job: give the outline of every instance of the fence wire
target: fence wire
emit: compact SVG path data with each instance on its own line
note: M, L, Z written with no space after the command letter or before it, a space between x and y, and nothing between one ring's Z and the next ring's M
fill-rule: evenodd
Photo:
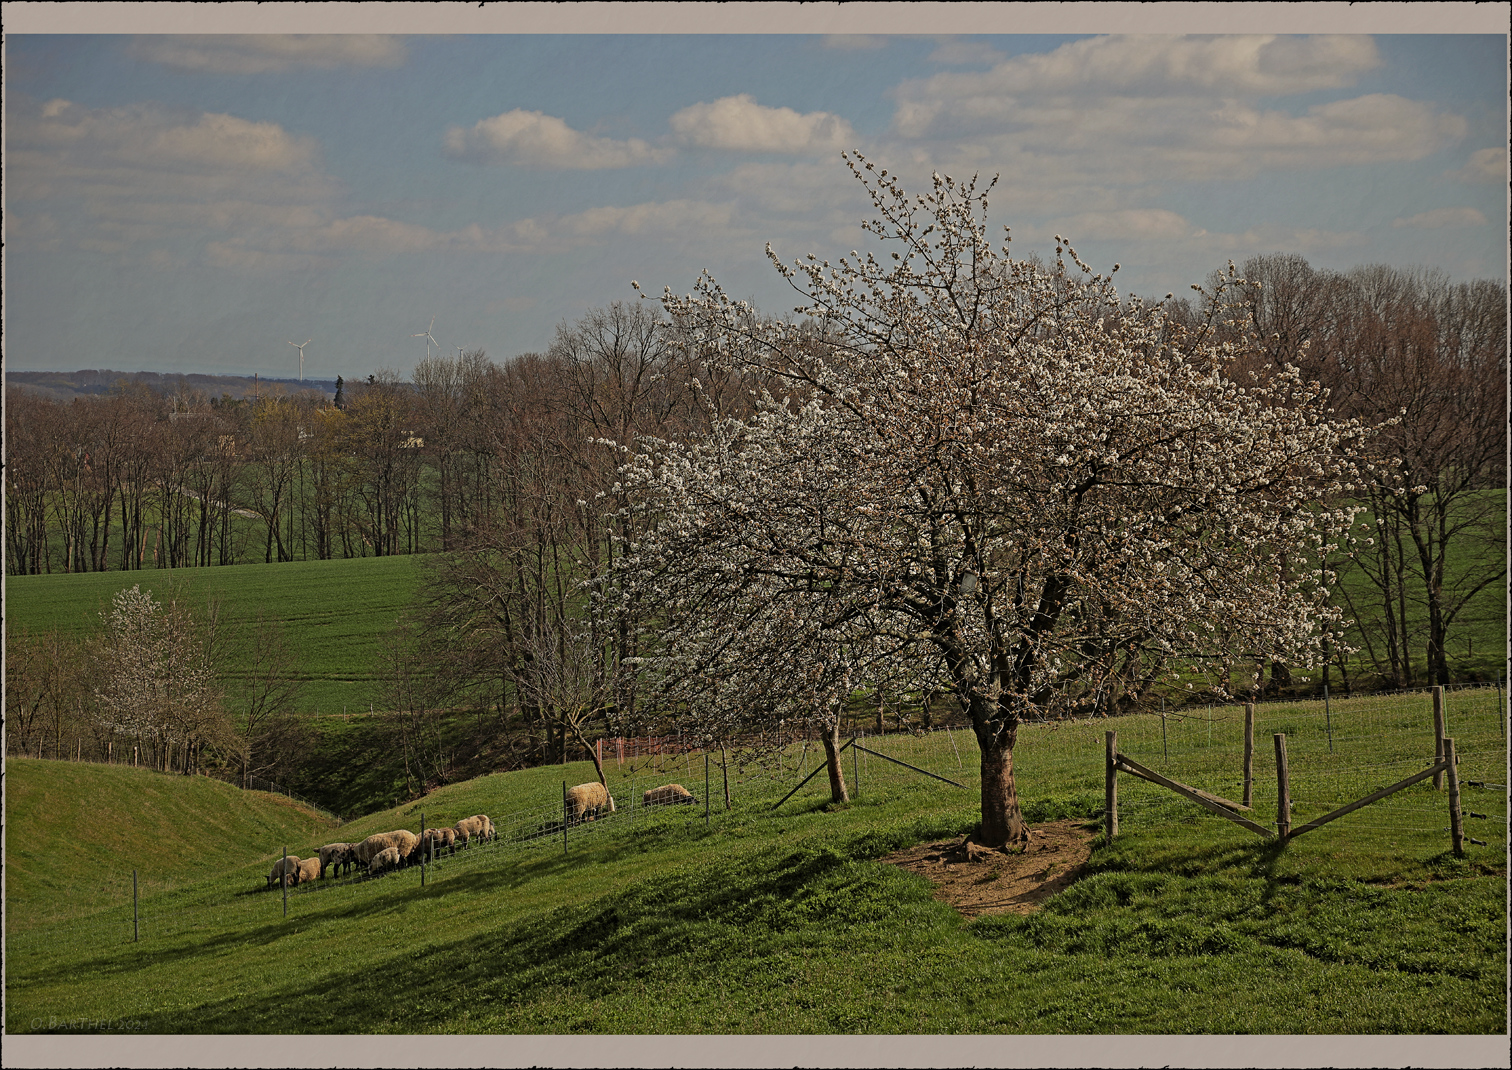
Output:
M743 763L737 751L709 752L705 782L705 754L664 740L661 746L603 752L615 809L588 820L566 822L559 791L529 806L492 815L497 839L442 851L424 869L427 884L499 866L510 860L602 844L642 831L647 835L692 834L728 819L766 811L824 765L824 750L817 742L795 742L768 764ZM1277 799L1274 734L1286 734L1293 827L1426 768L1435 758L1431 692L1424 691L1315 701L1258 704L1255 715L1251 820L1275 830ZM1074 796L1100 799L1104 785L1104 732L1115 729L1119 751L1165 776L1237 803L1243 799L1243 706L1216 707L1020 726L1013 755L1017 778L1032 798L1034 783L1053 783ZM49 956L65 948L183 939L209 926L224 932L230 915L247 929L278 924L284 917L283 893L264 890L261 874L228 897L224 878L166 890L146 879L134 916L131 875L74 894L68 916L6 921L7 950ZM971 729L938 727L880 734L858 732L840 757L849 792L857 798L915 790L933 806L975 806L980 791L980 754ZM1503 850L1508 826L1506 720L1499 689L1481 688L1445 692L1445 734L1456 741L1466 834ZM1391 833L1402 850L1448 847L1448 801L1426 781L1340 819L1332 834L1348 834L1348 828ZM378 875L329 876L288 889L289 917L316 907L371 904L373 888L420 887L419 866ZM1184 798L1133 776L1119 776L1119 822L1125 827L1192 819L1223 820ZM646 806L645 792L669 784L681 784L696 800L686 805ZM820 771L784 805L801 806L829 796L829 779Z

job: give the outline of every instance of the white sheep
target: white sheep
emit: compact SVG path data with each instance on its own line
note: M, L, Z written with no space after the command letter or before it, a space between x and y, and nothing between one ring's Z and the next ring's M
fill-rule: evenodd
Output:
M317 879L323 870L319 856L299 861L294 867L291 876L291 883L294 887L303 882Z
M389 832L375 834L360 842L353 850L355 859L365 868L371 869L372 858L387 847L394 847L402 860L409 855L418 841L418 837L410 831L401 829Z
M400 865L401 857L397 847L390 846L384 848L373 855L368 865L368 872L370 876L375 876Z
M266 880L266 888L271 890L280 879L290 883L294 870L298 865L300 860L297 856L287 855L275 862L269 875Z
M568 789L566 804L566 819L569 824L573 824L594 819L603 811L614 812L616 808L614 801L603 784L596 782L591 782Z
M697 800L686 788L679 784L668 784L652 789L646 790L643 795L643 806L648 807L675 805L687 805L696 804Z

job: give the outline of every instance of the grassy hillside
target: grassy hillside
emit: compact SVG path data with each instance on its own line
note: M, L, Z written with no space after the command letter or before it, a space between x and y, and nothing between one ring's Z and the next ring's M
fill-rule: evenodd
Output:
M9 758L6 763L5 804L8 827L5 864L7 930L97 909L130 894L131 869L138 869L141 892L152 895L166 888L215 876L263 860L269 844L323 841L334 823L280 796L242 790L206 777L183 777L127 767Z
M499 774L441 788L422 801L355 821L328 835L340 839L489 812L505 835L421 873L329 881L295 890L285 919L280 896L259 891L271 852L210 874L167 863L163 879L180 884L145 897L142 942L132 944L130 904L71 904L68 922L10 924L6 1029L24 1033L49 1006L97 1020L129 1020L140 1033L1417 1033L1500 1033L1506 1031L1505 792L1466 786L1468 807L1490 814L1471 832L1491 841L1456 860L1442 831L1443 795L1422 784L1396 810L1371 808L1281 848L1173 796L1158 805L1130 789L1123 832L1111 845L1098 839L1086 877L1034 914L961 919L920 877L876 861L892 849L965 832L976 819L975 750L967 734L874 740L877 748L965 783L960 789L870 756L846 767L861 789L849 806L830 806L819 777L778 809L772 806L816 760L794 753L778 780L736 771L733 809L688 807L633 816L640 787L677 779L703 797L702 758L608 766L620 812L589 827L518 843L508 837L548 827L563 785L592 778L590 763ZM1100 804L1101 753L1083 746L1102 726L1022 729L1021 786L1032 822L1075 813L1091 819ZM1158 717L1118 722L1140 756L1174 775L1232 749L1227 738L1205 748L1207 725L1171 743L1170 765L1147 753L1163 745ZM1452 719L1482 771L1506 767L1498 710L1462 701ZM37 809L13 817L8 841L70 842L91 806L44 826ZM1336 733L1333 743L1298 743L1296 791L1307 798L1306 766L1348 741ZM1387 721L1355 716L1361 761ZM98 872L129 870L129 856L97 859ZM293 852L303 854L329 834L315 826ZM1295 721L1309 710L1274 711Z
M100 615L117 591L139 585L161 601L170 583L181 586L191 605L202 606L210 596L219 596L232 638L228 675L234 678L245 665L244 643L260 612L286 622L288 642L298 655L298 675L304 685L302 709L336 713L366 707L371 700L380 639L410 603L418 580L418 557L401 556L161 571L60 574L6 578L7 627L37 632L57 630L72 634L92 634L100 629Z

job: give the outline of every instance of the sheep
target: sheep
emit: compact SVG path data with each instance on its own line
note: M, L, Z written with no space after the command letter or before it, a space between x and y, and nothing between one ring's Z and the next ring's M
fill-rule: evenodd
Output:
M373 855L368 865L368 872L370 876L375 876L389 869L399 866L401 858L398 848L394 846L387 846Z
M569 824L595 819L601 811L614 812L616 808L614 801L603 784L591 782L568 789L565 816Z
M295 886L303 882L317 879L322 871L320 857L312 857L298 862L298 864L293 868L291 884Z
M425 859L428 845L434 845L430 850L430 857L435 858L443 847L454 850L455 830L450 828L427 828L422 836L418 838L405 860L407 865L418 864Z
M347 843L332 843L319 848L320 876L324 879L326 866L333 866L333 872L345 863L350 865L348 855L354 845Z
M454 827L455 836L465 847L474 839L485 839L490 826L487 822L487 818L479 815L459 820Z
M657 806L676 805L689 805L696 804L697 800L686 788L679 784L668 784L657 788L646 790L643 795L643 806L648 808Z
M417 836L410 831L401 829L389 832L375 834L366 838L353 849L355 860L365 868L371 868L374 856L388 847L394 847L402 859L409 856L418 840Z
M292 875L300 860L297 856L287 855L275 862L269 875L266 880L266 889L272 889L278 881L283 880L287 883L291 882Z
M432 854L439 854L444 847L450 853L454 853L455 849L456 833L455 828L427 828L421 840L418 849L424 852L427 842L434 844Z

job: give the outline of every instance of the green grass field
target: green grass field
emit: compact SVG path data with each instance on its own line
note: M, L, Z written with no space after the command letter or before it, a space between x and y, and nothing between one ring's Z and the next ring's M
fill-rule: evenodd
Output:
M590 762L481 777L337 828L304 814L305 830L228 812L267 804L260 794L197 798L204 781L124 769L12 760L6 782L10 845L38 843L39 858L8 873L7 941L7 1031L26 1034L38 1017L126 1021L143 1033L1421 1033L1506 1033L1506 785L1465 789L1466 809L1487 814L1468 830L1488 843L1451 856L1443 792L1407 791L1403 805L1370 807L1281 847L1184 801L1146 799L1121 777L1123 829L1111 845L1099 836L1086 877L1030 917L996 915L968 922L933 897L924 879L875 861L895 848L966 832L977 818L976 749L967 732L863 739L869 748L958 781L958 788L870 755L845 753L859 792L847 807L830 806L821 774L777 810L772 805L817 763L814 748L793 748L780 775L732 767L733 809L724 811L717 763L707 826L702 806L646 813L633 804L642 788L676 779L704 798L702 755L606 763L619 813L559 837L561 786L592 779ZM1173 724L1148 717L1022 728L1017 752L1020 790L1031 822L1072 815L1093 822L1101 805L1103 730L1119 729L1121 749L1186 782L1220 782L1236 764L1232 720ZM287 919L279 894L261 891L267 866L283 845L304 857L323 841L455 820L480 811L494 816L501 842L464 851L428 871L320 882L291 893ZM1423 761L1422 695L1362 712L1334 736L1333 766L1310 704L1260 709L1258 739L1289 727L1296 738L1293 789L1311 806L1345 772L1370 780L1370 765ZM1450 715L1467 781L1505 769L1504 716L1487 691L1451 694ZM47 870L40 845L77 842L101 799L121 799L124 784L159 790L109 845ZM140 943L132 943L130 869L145 870ZM148 860L166 822L186 839ZM1271 821L1257 787L1274 774L1257 762L1256 820ZM219 825L193 819L205 806L220 812Z
M330 713L366 708L374 699L380 636L392 628L413 599L419 575L419 559L414 555L177 570L6 577L6 614L9 631L61 631L74 636L99 632L101 616L117 591L139 585L161 601L170 584L182 586L190 605L199 608L213 595L222 599L224 620L231 631L231 658L226 675L233 681L246 667L246 644L259 613L284 621L287 641L296 654L303 710Z

